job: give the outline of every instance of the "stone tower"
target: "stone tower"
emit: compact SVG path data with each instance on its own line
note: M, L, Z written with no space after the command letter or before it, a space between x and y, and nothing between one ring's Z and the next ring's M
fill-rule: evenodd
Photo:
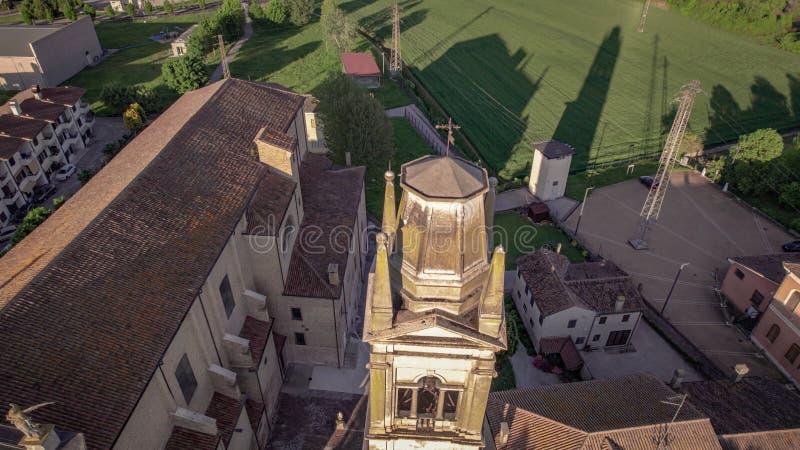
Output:
M495 352L506 349L506 327L503 302L503 282L505 254L501 247L495 248L490 261L487 257L485 197L490 188L486 170L460 158L442 156L427 156L402 165L401 172L402 195L399 210L395 210L394 173L387 171L382 231L377 236L377 254L373 272L370 276L365 311L364 340L370 344L370 391L366 438L369 449L479 449L482 445L481 432L490 385L495 373Z

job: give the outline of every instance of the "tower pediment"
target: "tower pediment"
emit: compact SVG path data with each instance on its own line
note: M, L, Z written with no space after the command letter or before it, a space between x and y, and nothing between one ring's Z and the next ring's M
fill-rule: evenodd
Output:
M402 321L398 321L390 328L378 331L371 331L365 334L363 338L364 342L373 342L392 343L436 345L448 346L454 344L460 345L469 344L482 348L490 348L494 351L504 350L507 346L505 332L496 337L488 336L477 331L468 319L438 310L433 310Z

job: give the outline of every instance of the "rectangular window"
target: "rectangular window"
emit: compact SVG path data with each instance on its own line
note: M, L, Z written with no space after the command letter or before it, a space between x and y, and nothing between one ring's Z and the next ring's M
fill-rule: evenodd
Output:
M735 276L740 279L743 279L745 275L744 274L740 269L736 269L735 272Z
M790 363L794 363L799 355L800 355L800 346L796 345L797 344L792 344L788 350L785 355L785 357Z
M529 319L529 323L532 328L533 328L534 324L532 319L530 317Z
M558 180L554 181L553 180L552 186L558 186L559 182Z
M578 345L583 344L585 339L583 337L579 337L577 338L576 339L575 344Z
M229 280L227 274L223 279L219 287L219 290L227 317L230 317L235 307L235 301Z
M413 393L413 389L409 388L398 388L397 393L397 417L409 417L411 410Z
M764 296L757 290L755 290L752 295L750 300L753 305L758 306L763 302L764 298Z
M595 334L592 339L592 342L595 342L599 340L600 338L600 334Z
M626 315L623 315L621 322L625 322L629 321L630 315L628 314L624 314Z
M291 308L291 314L292 320L302 321L302 312L300 308Z
M306 343L305 334L296 332L295 335L295 344L298 345L306 345Z
M774 343L780 333L780 329L776 324L772 324L766 336L766 338L772 343Z
M570 328L575 328L576 324L577 324L577 320L573 319L571 320L569 320L567 327Z
M175 375L187 405L189 404L197 387L197 382L190 363L186 354L184 354L181 359L175 371Z
M527 304L523 303L523 308L526 313L527 311Z
M601 317L600 316L599 323L600 324L605 324L607 320L607 317L605 316Z
M453 420L456 418L456 414L458 399L458 391L444 391L444 409L443 407L444 418L447 420Z
M541 326L543 323L543 314L540 314L538 321Z
M528 296L531 296L530 290L528 286L526 284L525 291Z
M266 366L268 361L267 355L265 355L263 361L263 365Z

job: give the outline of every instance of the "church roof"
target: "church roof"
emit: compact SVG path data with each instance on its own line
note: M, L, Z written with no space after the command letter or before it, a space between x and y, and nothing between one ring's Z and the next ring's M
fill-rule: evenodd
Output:
M420 195L435 199L464 199L486 191L488 187L488 178L485 169L461 158L449 156L428 155L402 165L401 173L401 183Z

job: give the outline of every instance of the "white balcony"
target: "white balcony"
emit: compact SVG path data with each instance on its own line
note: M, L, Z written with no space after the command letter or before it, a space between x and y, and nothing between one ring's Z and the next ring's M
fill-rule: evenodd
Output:
M16 204L21 194L18 190L15 190L10 197L4 198L3 197L0 201L3 205L7 206L12 204Z
M78 108L77 111L80 117L84 116L90 112L90 104L84 100L80 100L78 104Z
M29 193L33 191L33 189L36 185L37 181L41 175L41 171L23 178L19 184L20 189L22 192Z

